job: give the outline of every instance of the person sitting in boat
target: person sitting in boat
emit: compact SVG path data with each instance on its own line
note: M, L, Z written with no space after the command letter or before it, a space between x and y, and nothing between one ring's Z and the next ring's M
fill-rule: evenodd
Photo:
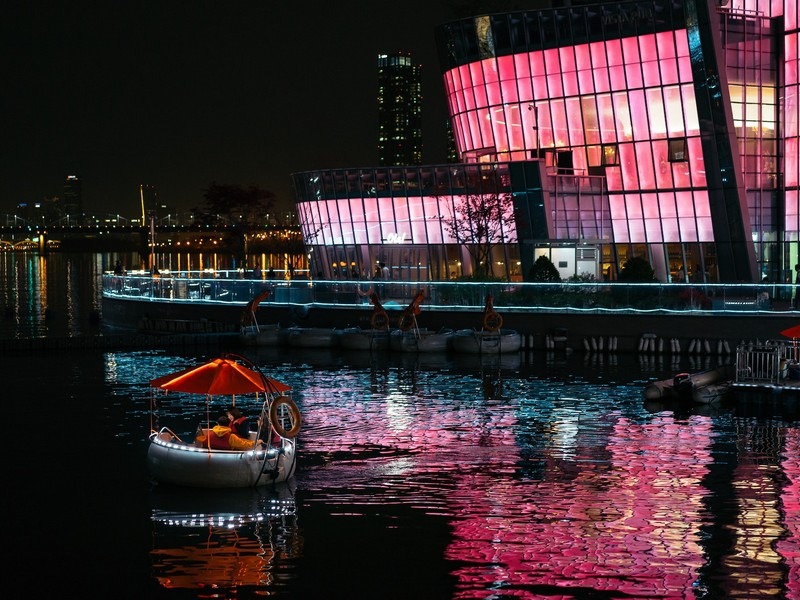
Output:
M221 415L218 419L217 424L210 430L208 442L211 449L224 450L250 450L255 446L255 442L241 437L232 432L230 425L230 420L227 415Z
M238 407L233 406L228 410L227 415L230 421L231 432L242 438L249 441L251 429L249 419L244 415Z

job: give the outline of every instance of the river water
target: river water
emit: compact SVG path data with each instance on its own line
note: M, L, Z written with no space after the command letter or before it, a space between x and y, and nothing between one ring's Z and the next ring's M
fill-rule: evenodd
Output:
M112 352L97 350L3 356L3 388L10 420L24 428L6 432L6 546L4 592L8 597L377 599L614 598L800 598L800 422L795 406L778 397L736 400L723 406L681 408L642 402L642 385L684 368L690 370L714 365L666 364L649 357L533 352L492 360L453 356L375 355L360 352L251 349L227 341L222 347ZM297 475L289 484L266 489L212 492L163 488L150 483L145 464L149 427L150 379L200 363L224 351L245 355L271 376L292 386L304 418ZM107 256L61 257L47 257L47 289L74 289L46 299L53 323L66 322L75 332L103 326L94 272ZM167 395L160 418L181 435L191 435L203 410L198 398ZM2 277L21 289L3 290L5 299L36 287L22 275L36 272L16 267L17 279ZM82 274L72 284L56 279L54 272Z

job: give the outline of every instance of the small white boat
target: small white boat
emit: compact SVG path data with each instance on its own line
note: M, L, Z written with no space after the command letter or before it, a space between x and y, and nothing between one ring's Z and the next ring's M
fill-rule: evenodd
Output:
M333 328L311 327L302 327L294 326L286 329L286 339L289 346L300 348L333 348L340 346L340 330Z
M244 358L228 355L210 361L202 365L157 378L151 381L151 429L147 460L149 471L154 480L161 483L202 488L237 488L254 487L286 481L293 476L296 468L297 436L301 426L301 415L291 396L291 387L266 376ZM254 394L261 403L258 432L250 433L252 448L240 450L223 450L211 448L209 433L212 427L211 398L215 395L231 396L231 400L246 394ZM157 407L164 401L154 398L159 390L205 395L205 405L202 409L205 422L186 441L167 426L157 423ZM224 408L217 408L214 414L224 412Z
M454 335L453 329L443 328L437 331L432 331L422 328L413 328L407 331L399 330L393 330L390 334L390 347L392 351L401 352L446 352L450 347L450 342Z
M278 346L285 345L287 336L286 330L280 326L280 323L261 325L257 322L256 313L259 303L265 299L273 292L271 288L263 291L254 297L246 306L242 314L240 330L240 339L245 345L252 346Z
M385 350L390 350L390 340L389 331L385 329L363 329L359 327L351 327L341 330L339 336L339 341L342 348L348 350L360 350L364 351Z
M493 331L465 329L455 331L452 340L452 348L456 353L471 354L498 354L519 352L522 346L522 337L520 333L514 330L504 329Z

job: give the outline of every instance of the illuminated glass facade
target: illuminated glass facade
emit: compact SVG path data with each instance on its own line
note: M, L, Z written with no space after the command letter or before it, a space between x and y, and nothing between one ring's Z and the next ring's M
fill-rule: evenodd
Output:
M436 36L456 147L462 164L448 166L454 171L476 168L502 170L508 177L503 180L515 206L514 225L492 256L495 276L524 277L537 254L547 253L565 276L585 274L613 279L629 256L646 256L660 281L757 281L766 276L773 281L787 281L799 259L800 209L798 13L796 0L732 0L727 3L692 1L675 3L656 0L495 14L464 19L438 26ZM295 174L298 208L307 243L326 261L316 264L325 275L333 264L380 260L389 250L399 271L423 265L429 279L441 279L453 273L453 260L460 256L458 275L468 275L463 247L427 227L464 191L443 181L429 196L404 196L410 186L403 172L388 173L387 188L377 188L373 211L369 193L347 185L331 196L313 188L311 180L346 178L346 171ZM373 227L395 237L361 237L355 232ZM415 217L427 224L410 235ZM325 234L350 228L353 236ZM363 224L348 222L354 214Z

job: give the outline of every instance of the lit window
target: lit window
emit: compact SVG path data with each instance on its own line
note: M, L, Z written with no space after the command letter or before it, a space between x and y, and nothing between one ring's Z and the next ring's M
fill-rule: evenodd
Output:
M668 140L668 144L669 162L684 162L688 160L687 151L687 144L685 138L673 138Z
M602 145L602 165L607 166L619 165L618 148L616 144Z

